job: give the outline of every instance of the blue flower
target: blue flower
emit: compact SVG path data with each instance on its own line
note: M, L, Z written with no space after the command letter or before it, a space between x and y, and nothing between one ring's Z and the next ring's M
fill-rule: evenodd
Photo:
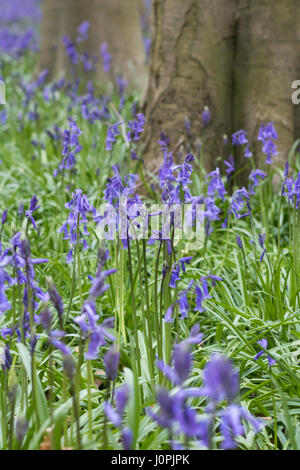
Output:
M254 358L254 360L256 360L260 357L265 354L267 354L267 357L270 368L271 367L276 364L276 360L271 357L263 350L261 350ZM267 339L263 338L257 342L260 346L261 346L266 350L268 346L268 342Z
M278 139L278 136L273 123L271 122L265 125L261 125L258 135L258 140L262 142L263 146L262 148L262 152L266 155L266 163L268 164L272 164L272 157L278 155L277 148L277 147L273 141Z
M33 218L33 213L40 208L40 205L36 205L38 204L38 200L36 196L35 194L31 199L29 209L25 211L25 215L32 223L36 231L37 229L34 217Z

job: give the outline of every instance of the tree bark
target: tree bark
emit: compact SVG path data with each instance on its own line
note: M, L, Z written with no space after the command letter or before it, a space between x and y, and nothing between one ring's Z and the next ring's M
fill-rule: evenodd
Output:
M223 135L231 132L232 124L232 89L234 26L234 0L156 0L152 1L152 45L150 59L150 71L149 84L146 102L146 119L144 157L148 168L152 170L156 167L159 149L157 142L160 131L164 131L171 139L171 143L175 146L182 135L186 135L185 128L185 119L189 118L192 128L192 139L205 135L205 152L207 159L204 163L207 168L212 167L221 151L223 140ZM208 106L212 115L212 123L204 131L201 116L204 106Z
M286 159L289 151L294 141L294 116L295 110L291 100L292 91L291 86L292 82L297 79L298 59L299 54L296 43L296 34L297 26L296 17L297 5L295 0L283 0L279 1L267 0L239 0L239 9L238 36L235 64L234 83L234 130L245 129L249 134L249 139L257 152L261 156L261 142L256 142L260 124L273 121L278 134L278 156L273 158L276 164L282 164Z
M38 66L39 70L48 68L50 77L54 77L59 72L69 70L71 65L66 55L65 48L61 40L62 36L67 35L74 41L76 39L78 26L84 21L90 21L89 40L80 45L91 55L99 55L101 42L107 42L109 52L112 56L112 66L111 79L117 72L132 82L143 82L145 78L145 58L140 21L140 0L44 0L43 5L42 36L40 57ZM101 61L97 73L104 77Z

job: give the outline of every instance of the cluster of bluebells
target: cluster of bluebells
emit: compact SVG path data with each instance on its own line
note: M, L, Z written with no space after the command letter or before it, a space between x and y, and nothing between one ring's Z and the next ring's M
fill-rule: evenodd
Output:
M104 412L107 417L112 424L117 428L121 430L121 435L123 446L125 450L130 450L132 445L132 438L133 438L131 429L123 424L123 419L124 413L129 397L130 389L126 384L116 390L116 407L114 408L107 400L104 404Z
M66 53L73 66L77 66L82 63L85 71L93 70L99 58L90 55L86 52L81 53L78 49L79 45L88 39L88 33L90 25L89 21L83 21L79 26L77 30L77 36L75 42L72 41L69 36L63 36L62 41L65 47Z
M54 176L57 176L58 172L64 172L64 170L69 170L75 166L77 162L76 159L76 155L82 150L82 146L79 143L79 137L82 133L78 126L77 126L76 122L73 118L69 117L68 119L69 123L69 129L64 130L62 140L63 150L62 152L63 158L59 167L59 170L54 172Z
M5 53L18 58L22 55L29 50L37 51L36 42L37 44L37 38L35 32L33 28L28 28L25 32L19 29L18 31L14 31L8 27L0 30L0 50L5 52Z
M108 50L108 44L105 42L103 42L100 47L100 55L102 59L102 64L103 70L105 73L109 73L111 65L112 59L112 57Z
M63 89L66 84L65 79L63 78L58 79L58 80L45 85L43 91L43 98L46 103L51 101L52 100L54 101L56 97L58 92Z
M121 134L120 133L119 127L122 123L123 122L118 122L114 124L113 124L108 127L106 139L106 151L112 151L113 147L113 144L117 141L116 137Z
M195 300L195 306L194 310L201 313L205 312L205 308L203 305L204 301L211 298L209 292L208 281L210 281L214 287L217 281L222 281L222 278L218 276L210 274L211 275L203 276L197 282L193 280L190 281L186 289L179 292L178 299L168 307L164 319L165 322L170 323L174 322L174 310L177 304L180 312L180 319L183 319L187 317L191 307L188 301L188 294L194 293ZM171 275L170 287L176 287L179 279L180 279L176 269L176 271L172 270ZM178 261L184 268L185 263L189 263L192 258L190 257L185 257Z
M102 296L109 286L106 281L107 277L116 272L116 269L107 270L103 270L107 257L107 253L101 250L99 254L99 260L97 273L92 283L87 300L85 302L81 314L75 318L75 322L79 325L82 334L86 341L88 341L88 350L85 355L86 359L94 359L98 357L98 349L106 344L106 339L114 341L114 337L109 331L114 325L114 318L108 318L104 320L102 324L97 323L100 317L97 312L96 301L99 296ZM111 372L116 369L116 367L110 367ZM112 380L114 380L114 372L112 372Z
M113 344L106 352L103 358L105 372L109 385L112 381L113 385L111 403L105 400L104 407L104 413L111 423L117 428L121 430L121 437L124 449L126 450L130 450L132 445L132 439L133 437L131 429L123 423L124 412L130 395L130 387L126 384L116 390L115 394L115 383L118 373L118 369L120 353L117 346ZM116 399L116 407L113 406L114 398Z
M151 40L150 33L150 29L151 7L151 0L144 0L144 7L145 8L141 9L140 15L141 27L143 36L143 40L146 57L147 62L148 61L150 56Z
M261 181L267 177L267 174L262 171L258 169L254 169L256 170L252 170L249 176L250 183L249 188L249 194L254 195L255 193L255 188L259 186Z
M20 82L20 86L22 90L24 95L23 102L22 102L24 110L20 112L18 118L20 122L20 131L22 131L25 111L26 111L26 115L29 121L35 121L39 119L39 115L36 101L34 99L37 92L44 84L47 76L49 72L45 69L46 70L42 70L36 80L27 83L21 79Z
M0 251L0 315L11 309L11 305L8 301L5 292L7 287L18 285L23 287L23 300L24 311L23 320L16 324L8 328L3 328L0 334L4 337L11 336L16 332L19 340L26 338L30 332L30 311L32 312L35 324L39 324L40 319L37 313L40 301L47 302L49 298L48 294L43 292L36 279L35 271L34 267L37 265L47 263L49 259L43 258L32 258L30 246L28 240L21 238L21 233L19 232L13 236L10 246L2 252ZM13 275L9 274L8 269L13 272ZM29 288L31 293L31 296L29 300Z
M114 165L112 168L114 173L113 177L109 178L106 184L104 192L104 200L106 202L103 213L97 213L94 219L98 225L98 229L101 229L106 238L114 239L117 231L118 231L124 247L127 248L127 243L129 236L130 226L139 215L139 208L142 202L137 194L133 194L135 190L137 178L137 175L133 174L127 174L124 178L120 175L119 166ZM105 230L107 225L109 229L107 233ZM123 221L120 225L120 220Z
M247 136L247 134L244 130L240 130L232 134L232 145L235 146L240 146L244 147L244 156L247 158L253 157L249 147L249 142Z
M269 123L265 125L261 125L258 135L258 140L262 142L262 151L263 153L266 157L266 163L268 164L273 164L272 157L278 155L277 148L277 147L274 142L278 139L278 136L274 126L272 122Z
M191 331L189 338L175 345L172 357L171 365L167 365L161 360L157 360L157 365L164 375L176 388L171 392L165 388L159 388L156 395L158 406L157 411L150 408L147 409L149 416L168 431L173 448L178 449L183 448L181 443L175 440L173 436L185 435L185 442L194 439L199 446L211 448L215 423L217 419L223 439L222 444L223 449L231 449L236 447L235 438L246 433L242 421L248 422L257 433L263 425L249 411L236 402L239 392L239 375L228 358L218 354L214 354L206 365L204 371L202 388L191 388L185 385L190 375L192 360L190 345L199 343L203 340L197 324ZM201 416L195 408L189 405L189 399L192 397L206 398L207 404Z
M206 219L206 232L207 234L211 233L210 225L212 221L219 219L219 215L220 211L216 204L216 199L220 199L225 202L225 196L226 192L225 187L222 180L219 168L217 168L206 176L207 194L204 200L205 208L204 214Z
M60 228L59 233L64 233L64 239L69 241L70 249L67 255L67 263L73 262L73 256L75 248L78 244L82 244L83 249L88 249L88 244L86 238L89 234L87 227L88 220L86 215L89 213L96 214L95 209L89 204L86 194L85 196L79 188L72 193L72 199L64 205L70 211L67 219ZM81 226L83 226L83 231L81 231Z
M129 120L128 125L129 130L127 134L127 137L129 142L132 140L136 141L140 139L140 134L143 133L144 129L145 121L145 117L142 113L138 113L136 117L133 121Z
M192 164L194 160L194 156L191 153L186 155L182 164L174 164L173 157L173 153L168 151L168 146L169 140L162 132L160 141L158 141L164 153L164 161L159 171L159 185L162 190L162 203L170 205L192 202L192 197L190 193L189 186L192 183L191 176L193 169Z
M87 121L92 124L96 122L96 121L100 121L104 119L110 119L110 113L108 108L109 96L103 96L97 97L95 94L93 84L90 80L87 84L87 93L80 98L80 102L81 114L83 118Z
M16 58L20 57L29 50L32 51L37 51L37 47L38 37L36 27L39 23L41 18L41 0L14 0L13 2L10 0L1 0L0 23L0 50L4 53Z
M293 207L295 204L295 208L298 209L300 208L300 171L295 178L292 176L288 176L289 170L289 163L287 162L285 166L284 175L284 181L282 187L282 194L286 196L287 196L288 201Z

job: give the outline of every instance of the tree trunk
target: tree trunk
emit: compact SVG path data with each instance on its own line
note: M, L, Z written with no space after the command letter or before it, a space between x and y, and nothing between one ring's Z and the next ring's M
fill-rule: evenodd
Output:
M157 160L159 152L157 142L160 131L164 131L171 139L172 145L176 145L181 136L186 136L185 125L186 117L191 121L192 140L205 136L205 153L208 158L204 163L207 168L211 168L221 152L223 141L223 135L231 132L232 124L232 85L234 30L234 0L164 0L152 0L152 41L149 84L146 102L146 119L144 157L148 168L152 170L159 164ZM208 106L212 115L212 124L204 129L201 117L204 106Z
M282 164L286 159L289 151L294 141L294 116L295 110L291 100L292 91L291 86L292 82L297 79L298 50L295 40L297 27L296 16L296 0L286 0L276 1L270 0L239 0L239 13L238 36L234 80L235 84L234 97L234 130L244 129L249 132L249 138L257 151L261 156L261 142L256 142L260 124L273 121L278 134L278 156L273 158L278 164Z
M118 72L130 81L143 82L145 75L145 58L140 21L140 0L44 0L43 5L42 36L39 69L48 69L51 78L59 72L68 70L72 67L67 57L64 45L61 40L63 35L68 35L73 42L76 38L78 26L84 21L90 21L89 40L79 45L81 52L87 52L91 55L99 55L101 43L106 42L108 46L108 50L112 57L112 65L111 78ZM97 74L101 73L104 78L101 62Z

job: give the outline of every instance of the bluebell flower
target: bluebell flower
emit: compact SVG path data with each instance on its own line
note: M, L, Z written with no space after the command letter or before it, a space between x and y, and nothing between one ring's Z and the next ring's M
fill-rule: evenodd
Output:
M85 355L86 359L95 359L98 355L98 350L100 346L104 346L106 343L106 339L114 341L114 337L108 330L114 326L114 318L109 318L105 320L100 324L98 323L99 317L96 306L96 299L104 293L109 286L105 281L108 276L117 271L115 269L106 271L102 271L103 265L100 261L96 276L89 292L89 295L83 307L82 314L76 317L75 321L79 326L84 337L88 340L89 344L87 353Z
M248 144L248 141L246 132L244 130L240 130L232 134L232 145L239 146L245 145Z
M176 288L177 284L180 279L180 268L181 266L181 270L185 273L185 265L190 263L192 259L192 257L183 257L180 259L175 263L173 265L171 269L171 278L169 283L169 287Z
M88 21L84 21L78 26L77 31L78 31L77 42L79 43L83 41L88 39L88 33L90 26L90 22Z
M219 168L216 168L213 172L209 173L206 177L207 181L207 194L209 197L213 197L216 195L222 199L224 202L226 191L224 185L222 181Z
M2 214L1 218L1 222L2 226L4 225L7 219L7 213L8 213L7 209L5 209Z
M5 344L5 345L2 349L2 357L0 357L0 361L3 372L8 372L12 364L12 358L11 356L9 344Z
M22 416L19 416L16 420L15 431L15 435L17 440L19 444L21 444L26 434L28 427L29 423L28 423L27 419Z
M65 47L66 52L72 64L77 65L79 62L79 55L74 44L71 40L69 36L66 35L62 37L62 41Z
M249 144L247 136L247 134L244 130L240 130L232 134L232 145L237 146L245 146L244 155L247 159L248 158L252 156L252 154L249 148Z
M239 219L251 215L251 208L249 200L249 194L247 190L243 187L243 188L236 190L232 197L231 206L231 212Z
M236 398L239 392L239 373L234 369L230 360L223 356L218 354L214 354L206 365L204 370L203 381L203 386L200 390L200 394L207 396L211 400L216 403L220 403L224 400L231 402Z
M245 430L241 420L243 420L251 424L255 432L259 432L262 427L262 422L254 417L248 410L236 404L231 404L221 412L220 425L220 430L223 437L222 446L223 449L233 449L237 447L237 445L234 438L245 434Z
M266 249L264 244L265 242L266 235L264 234L259 234L258 239L259 237L259 244L263 251L262 252L260 257L260 261L261 263L263 259L266 252Z
M262 148L262 152L266 155L266 163L271 165L272 161L272 157L278 155L277 148L277 147L274 142L278 139L278 136L273 123L271 122L265 125L261 125L258 135L258 140L262 142L263 146Z
M261 346L266 350L268 347L268 343L267 339L263 338L257 342L257 343ZM276 360L271 357L267 354L267 357L270 368L271 367L276 364ZM264 352L266 351L262 350L254 357L254 360L256 360L260 357L266 353Z
M146 121L145 117L142 113L138 113L135 120L131 121L128 122L129 131L128 131L127 135L128 141L134 140L136 141L140 139L140 135L144 130L144 126Z
M72 200L65 204L65 207L70 210L67 221L59 228L58 232L64 234L64 239L69 241L70 245L70 249L67 255L67 262L73 262L73 252L78 242L83 244L83 249L87 249L88 245L86 239L89 234L87 227L88 220L87 219L87 214L90 213L96 214L95 209L89 204L86 194L85 196L79 188L72 193ZM80 230L81 225L83 227L83 231ZM78 237L78 227L79 228L79 240Z
M234 173L235 169L234 159L232 155L230 155L227 162L225 159L224 162L227 167L225 171L226 171L227 175L227 177L228 181L232 173Z
M238 245L241 250L243 250L243 247L241 239L239 235L236 235L236 240Z
M36 231L37 229L35 220L33 216L33 213L40 208L40 205L36 205L38 204L38 200L35 194L33 196L31 199L29 209L25 211L25 215L27 219L29 219L32 223Z
M202 122L205 127L210 123L211 119L211 114L209 109L206 105L202 113Z
M76 159L76 155L79 154L83 147L79 144L79 140L78 138L82 133L78 126L77 126L76 122L73 118L69 117L68 119L69 123L69 129L63 130L63 141L62 139L63 150L62 152L63 158L59 166L59 170L54 172L54 176L57 176L58 172L63 172L64 170L68 170L74 167L77 162Z
M109 126L107 131L106 142L106 149L107 151L111 151L113 149L113 145L116 141L116 137L120 134L119 127L120 124L122 124L122 122L118 122L114 124Z
M130 450L132 445L133 435L131 430L127 427L123 425L123 419L124 411L128 401L130 392L128 386L124 385L116 390L116 410L107 400L104 404L104 412L107 417L112 424L117 428L121 428L121 434L122 438L123 446L125 450Z
M105 354L103 358L104 366L106 374L107 379L114 382L116 380L118 373L118 369L120 353L116 345L112 345Z
M57 312L59 320L60 328L63 329L63 313L64 309L62 299L58 292L56 287L52 279L53 278L47 278L46 280L48 288L48 292L50 300L53 304Z
M106 42L103 42L101 45L100 49L100 53L102 57L102 59L103 69L105 73L108 73L110 69L112 59L111 55L108 51L108 46Z
M249 190L249 194L250 194L254 195L255 193L254 188L260 185L260 180L266 179L265 178L267 177L266 173L265 173L258 169L254 170L252 170L249 176L250 183Z

